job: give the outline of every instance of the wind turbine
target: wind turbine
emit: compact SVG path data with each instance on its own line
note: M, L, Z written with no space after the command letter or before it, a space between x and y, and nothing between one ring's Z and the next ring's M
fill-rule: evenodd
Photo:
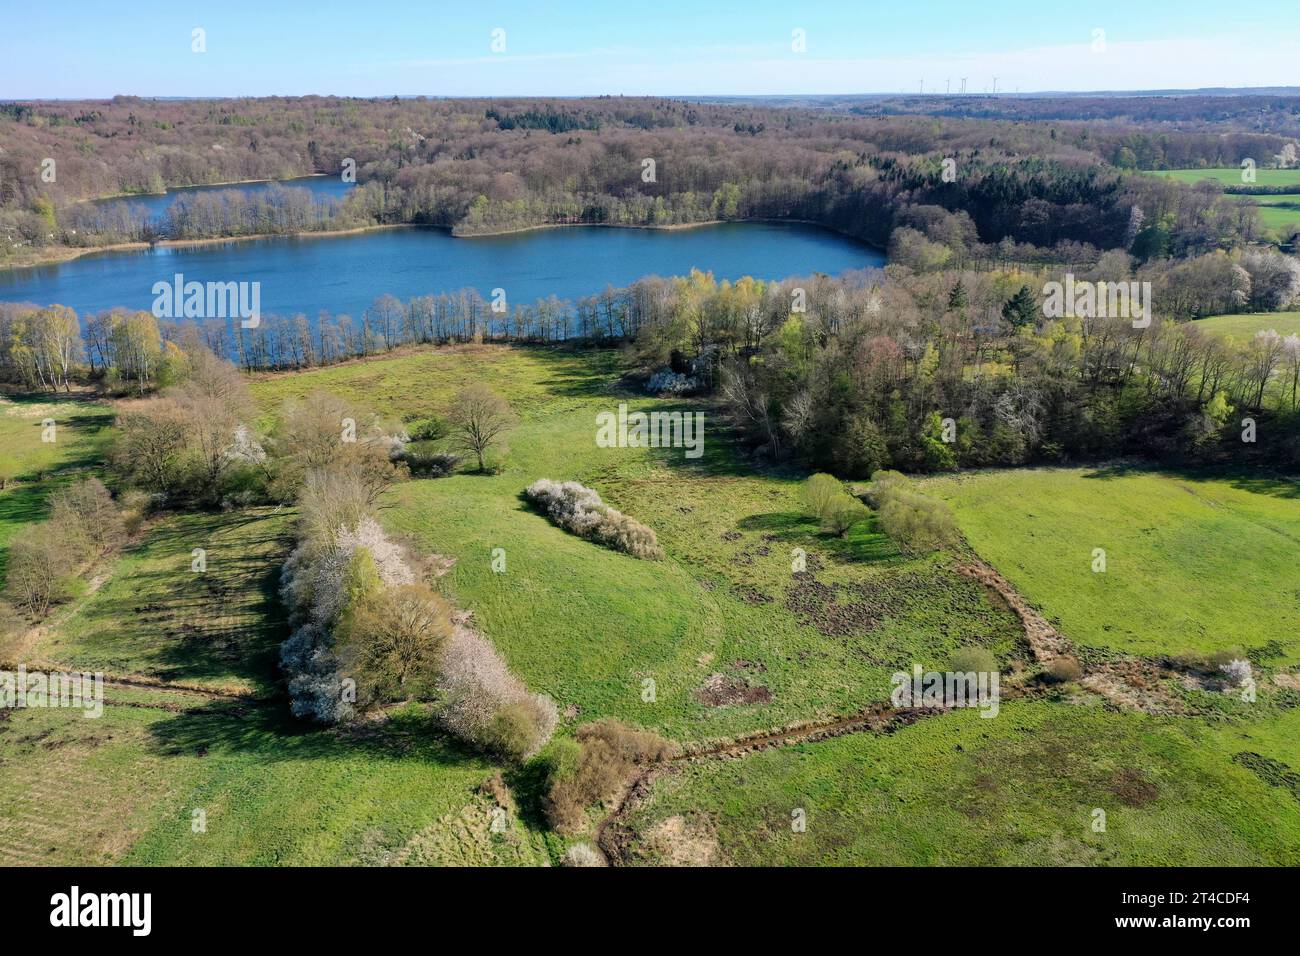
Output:
M967 77L961 77L961 88L960 92L964 95L966 92Z
M993 80L993 90L992 88L993 95L997 95L997 85L998 77L994 75Z

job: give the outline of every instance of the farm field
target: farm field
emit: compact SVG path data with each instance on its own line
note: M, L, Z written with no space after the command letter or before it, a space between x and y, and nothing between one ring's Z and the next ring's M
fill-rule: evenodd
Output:
M1295 558L1300 542L1300 483L1280 479L1189 476L1116 467L1007 470L930 479L925 487L952 504L967 540L1078 646L1146 656L1187 653L1206 654L1236 646L1252 651L1252 659L1285 665L1300 662L1300 596L1295 589ZM1095 548L1105 549L1106 571L1092 571Z
M1254 184L1243 184L1241 168L1216 168L1212 169L1189 169L1153 171L1151 175L1157 175L1190 185L1208 179L1214 180L1226 186L1254 185L1259 186L1295 186L1295 192L1256 195L1233 194L1231 198L1257 207L1261 224L1279 238L1288 238L1295 231L1300 230L1300 169L1257 169Z
M1197 327L1217 335L1230 336L1240 341L1247 341L1260 331L1273 330L1282 335L1300 334L1300 312L1286 312L1260 313L1213 316L1203 319L1197 320Z
M1219 168L1162 170L1153 171L1150 173L1190 185L1203 180L1211 179L1226 185L1246 185L1241 178L1243 170L1239 167ZM1256 181L1252 185L1273 187L1278 186L1295 186L1300 194L1300 169L1260 169L1255 170Z

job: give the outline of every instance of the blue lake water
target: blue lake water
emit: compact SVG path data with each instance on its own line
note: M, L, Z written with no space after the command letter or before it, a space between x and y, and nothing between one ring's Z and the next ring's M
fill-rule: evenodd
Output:
M262 314L305 314L314 320L321 310L357 316L380 294L390 293L402 299L473 287L487 300L494 288L504 288L510 306L554 296L570 300L598 293L608 285L623 286L645 275L685 275L693 268L710 271L719 279L746 276L775 279L883 266L884 254L867 245L816 226L750 221L676 230L575 227L547 229L494 237L456 238L443 229L403 228L337 236L282 237L134 251L95 253L58 265L0 270L0 300L63 304L83 313L115 306L147 310L153 305L152 285L181 273L187 282L259 281Z

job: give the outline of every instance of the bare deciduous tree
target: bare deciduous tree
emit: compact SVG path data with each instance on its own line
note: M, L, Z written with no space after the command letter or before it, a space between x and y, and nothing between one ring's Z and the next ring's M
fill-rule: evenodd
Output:
M448 409L446 417L452 428L454 438L460 446L477 457L479 472L486 471L485 455L490 448L499 444L500 436L517 422L515 414L505 399L485 386L476 383L462 390Z

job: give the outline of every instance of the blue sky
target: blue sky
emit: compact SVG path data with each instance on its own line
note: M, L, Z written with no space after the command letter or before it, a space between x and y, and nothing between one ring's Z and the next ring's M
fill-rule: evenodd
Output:
M354 95L502 95L863 93L954 89L966 75L970 92L987 91L996 75L999 91L1087 90L1300 85L1300 20L1293 0L1256 0L1238 4L1124 0L1069 4L1015 0L905 0L807 3L610 0L603 2L460 2L384 0L298 4L233 0L206 3L0 0L0 98L103 97L115 94L207 96L327 93ZM206 53L192 52L194 29L205 30ZM504 30L505 50L491 49L495 29ZM804 30L805 51L793 50L795 30Z

